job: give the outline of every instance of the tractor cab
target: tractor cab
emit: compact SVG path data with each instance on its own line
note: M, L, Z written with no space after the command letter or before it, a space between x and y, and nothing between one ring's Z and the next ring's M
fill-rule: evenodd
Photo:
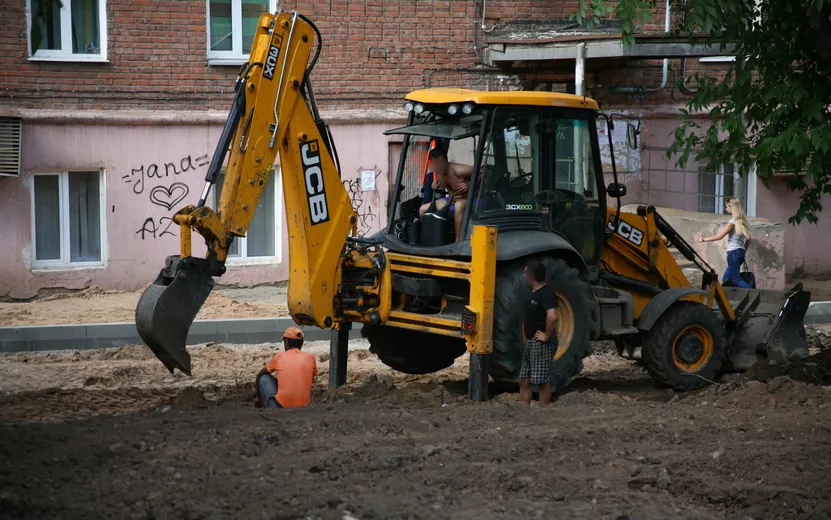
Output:
M469 240L474 224L497 226L500 236L500 252L510 250L509 257L518 257L542 246L558 246L547 242L564 240L590 269L598 264L600 244L603 240L606 203L596 127L597 103L583 96L546 92L487 92L438 88L416 91L406 97L405 109L409 112L408 125L385 132L403 137L401 158L390 198L388 227L383 234L385 246L393 251L441 256L468 256L470 249ZM447 163L454 172L470 172L462 196L433 188L433 182ZM434 157L444 158L437 168L432 166Z

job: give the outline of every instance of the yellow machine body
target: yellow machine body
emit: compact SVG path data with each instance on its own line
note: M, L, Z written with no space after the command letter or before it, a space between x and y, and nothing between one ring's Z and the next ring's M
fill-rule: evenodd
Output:
M517 282L517 262L537 257L548 263L561 306L560 343L552 361L560 383L566 384L580 369L589 339L587 327L591 327L591 339L647 341L655 367L667 361L653 357L666 353L684 378L719 355L721 337L741 338L765 301L778 309L780 318L795 294L727 292L706 264L703 287L693 288L670 252L668 242L698 262L688 246L650 206L631 214L607 208L604 232L572 237L567 230L531 231L538 240L556 240L557 248L500 256L502 249L526 247L517 239L502 248L496 226L471 220L465 254L441 255L423 251L390 250L382 241L358 236L356 214L342 183L332 138L317 109L309 76L316 60L314 42L320 40L316 27L298 12L261 15L248 62L238 77L235 100L210 167L200 202L180 209L173 218L181 227L181 254L170 256L156 280L143 293L136 311L136 325L142 338L167 368L191 373L190 359L185 347L189 327L213 287L215 277L223 275L232 240L245 236L277 159L281 167L289 249L288 309L297 324L346 331L352 322L364 324L376 340L375 351L404 340L412 344L411 360L447 348L453 355L435 363L408 365L413 372L436 371L466 349L476 361L496 352L495 323L499 321L503 377L515 377L521 340L520 324L506 334L504 318L497 317L497 286L501 283L521 297L523 286ZM540 107L540 112L559 111L575 133L574 163L582 167L577 157L591 157L595 174L602 171L594 127L579 139L576 128L591 128L598 116L598 103L583 96L546 92L483 92L463 89L439 88L414 91L406 97L408 105L455 114L449 107L471 114L463 125L479 124L477 162L482 158L487 128L483 117L477 124L473 107ZM575 230L601 217L606 202L586 185L568 206L556 206L557 194L552 191L538 193L546 208L542 215L573 211ZM673 338L668 316L680 312L679 302L703 318ZM768 346L781 322L772 320L760 329L766 333L747 341L748 360ZM205 203L223 163L227 166L217 210ZM192 229L206 240L207 257L195 259L191 253ZM801 296L789 322L799 327L809 296ZM542 136L555 134L552 120L538 122L535 130ZM599 267L593 275L584 260L600 250ZM515 313L521 302L515 298L499 312ZM659 366L657 379L672 385L674 380ZM580 336L586 344L576 356L572 339ZM478 380L487 383L487 369L472 370ZM439 128L449 136L469 128ZM395 355L386 357L390 363L399 363ZM687 380L679 388L695 386Z

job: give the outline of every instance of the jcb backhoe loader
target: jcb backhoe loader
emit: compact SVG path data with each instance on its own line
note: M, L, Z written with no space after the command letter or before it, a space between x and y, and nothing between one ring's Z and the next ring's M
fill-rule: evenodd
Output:
M334 142L316 107L310 76L323 45L315 24L300 14L281 12L261 16L248 63L239 74L234 102L209 169L199 203L176 212L174 219L181 227L181 254L172 257L138 302L136 322L141 337L168 369L191 373L190 359L185 347L189 326L214 285L213 277L222 275L231 240L244 236L276 159L280 155L290 248L288 298L289 312L297 324L335 329L329 383L344 383L346 344L350 323L359 322L373 352L388 366L407 373L427 373L446 368L467 349L471 354L471 398L485 399L488 379L515 382L522 356L521 303L527 291L521 275L528 259L543 260L559 302L558 345L550 378L554 389L564 387L579 372L592 340L615 340L623 350L640 347L644 364L654 378L675 389L688 390L702 386L726 369L744 369L758 359L775 356L782 360L808 355L802 322L811 295L797 287L790 291L724 289L715 273L652 207L640 207L633 214L619 210L625 187L616 181L605 188L596 126L601 115L596 102L583 96L544 92L482 92L458 89L426 89L406 95L407 125L387 132L402 137L402 151L390 198L387 227L372 238L357 235L356 215L341 181ZM446 208L419 214L427 155L431 146L442 146L451 160L473 167L462 217L450 219ZM668 243L704 271L702 287L694 289L669 251ZM218 210L205 205L226 153L230 152ZM191 229L204 236L208 251L205 259L191 256ZM617 209L607 208L607 195L618 200Z

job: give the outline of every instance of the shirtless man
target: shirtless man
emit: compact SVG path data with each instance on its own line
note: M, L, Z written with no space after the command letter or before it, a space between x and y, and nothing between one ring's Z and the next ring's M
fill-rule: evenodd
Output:
M448 161L446 152L440 148L435 148L430 151L428 169L434 173L433 190L443 187L447 189L449 195L436 201L437 210L441 209L450 204L450 212L454 217L456 237L456 242L459 242L462 228L462 223L468 190L468 184L472 176L472 167ZM430 206L429 202L420 207L418 216L423 217Z

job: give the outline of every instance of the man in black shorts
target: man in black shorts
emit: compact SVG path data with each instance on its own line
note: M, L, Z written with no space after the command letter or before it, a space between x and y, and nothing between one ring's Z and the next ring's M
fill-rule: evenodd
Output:
M523 330L526 339L522 364L519 375L520 393L520 401L530 404L532 398L531 384L539 385L539 405L546 406L550 401L551 395L550 374L551 364L557 348L557 297L553 290L546 286L546 266L538 261L533 261L526 265L524 276L525 282L531 286L531 292L525 302Z

